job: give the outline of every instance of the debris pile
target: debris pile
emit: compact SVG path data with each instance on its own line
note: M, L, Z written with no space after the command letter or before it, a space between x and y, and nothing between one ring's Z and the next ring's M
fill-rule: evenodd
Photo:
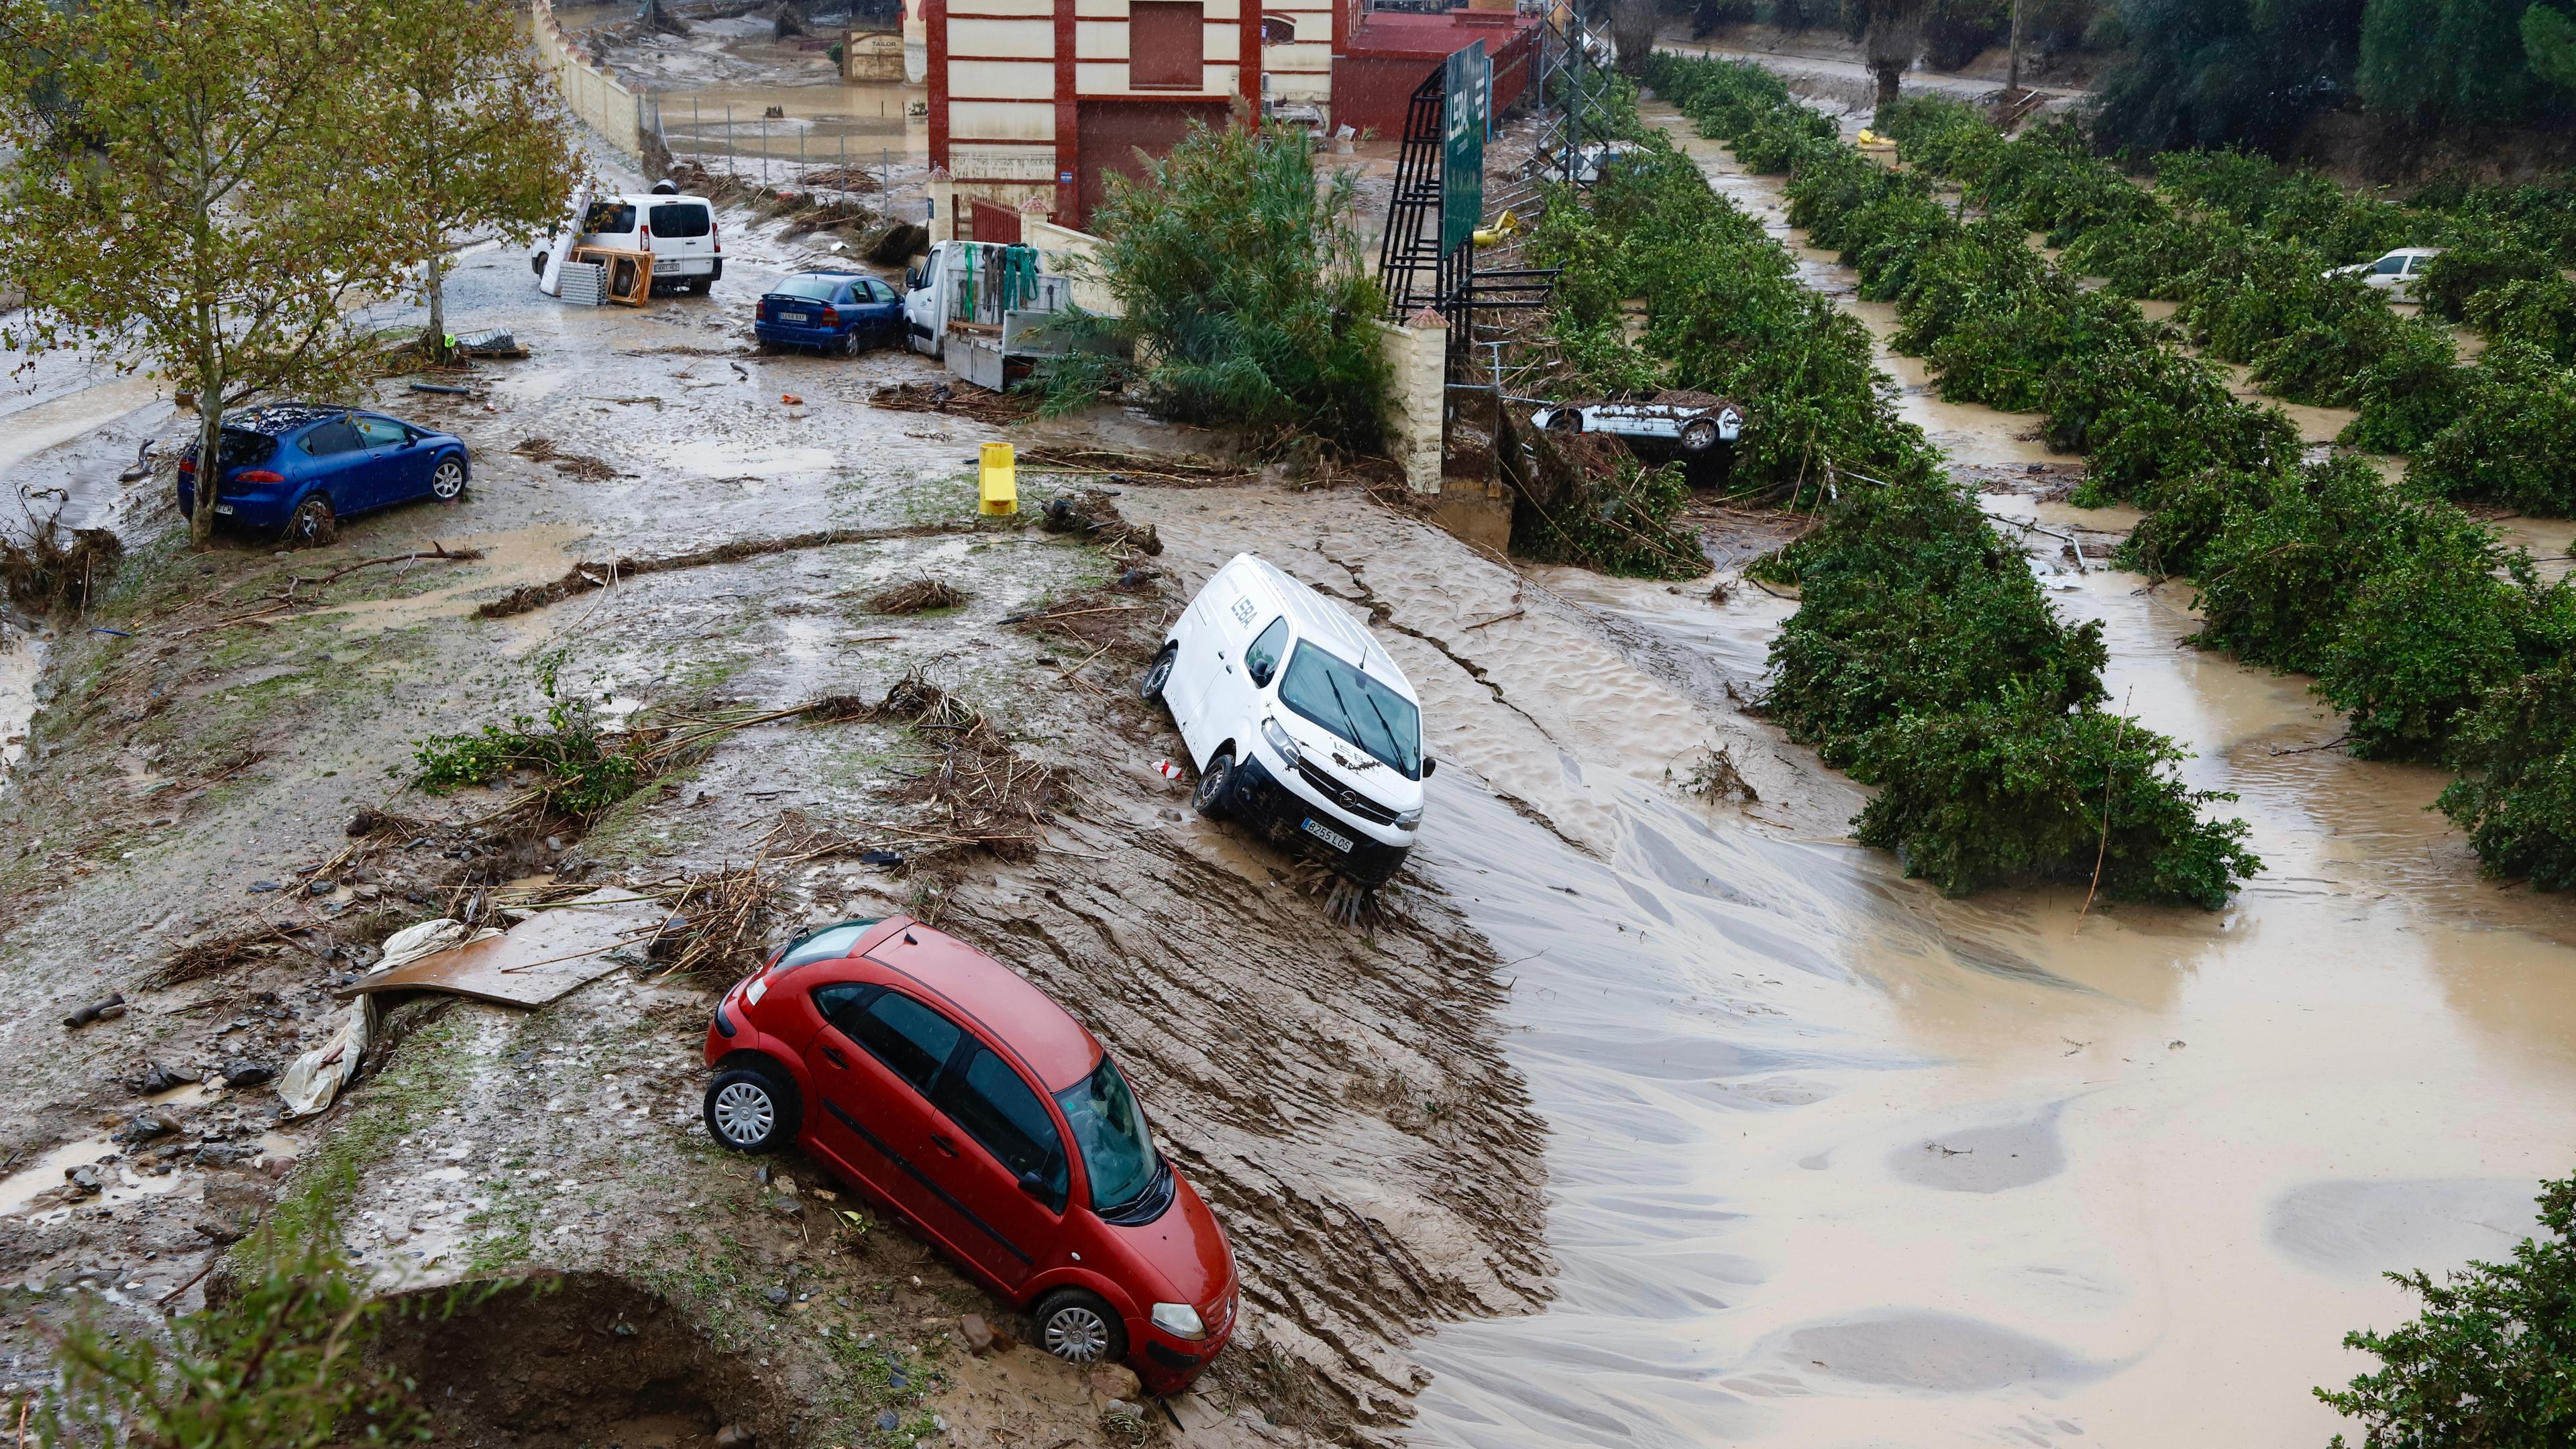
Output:
M870 396L871 405L886 410L947 414L998 425L1020 422L1032 414L1033 406L1015 397L974 388L958 388L945 381L927 383L901 382L877 387Z
M1038 828L1064 789L1062 769L1023 758L1000 730L981 712L915 671L899 679L878 709L879 718L902 722L943 752L936 767L898 792L896 798L935 804L946 811L941 832L922 837L929 843L983 848L1006 859L1022 860L1034 853Z
M961 606L968 601L970 595L946 582L924 576L870 595L864 603L872 613L884 615L908 615Z
M70 529L67 541L58 510L41 521L29 518L24 541L0 533L0 582L10 600L22 608L39 613L77 611L86 607L96 588L113 576L123 553L123 544L112 531L102 528Z
M513 447L512 453L532 461L552 464L558 473L583 481L605 481L620 476L618 470L603 460L586 455L561 452L549 438L534 437L523 439Z
M1111 553L1130 553L1141 556L1159 555L1164 548L1153 524L1134 524L1124 519L1109 492L1099 489L1085 489L1048 499L1042 508L1042 527L1049 533L1080 533Z

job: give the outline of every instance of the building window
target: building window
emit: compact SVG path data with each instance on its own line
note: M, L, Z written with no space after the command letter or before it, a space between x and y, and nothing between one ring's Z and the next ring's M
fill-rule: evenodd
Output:
M1264 45L1294 43L1297 39L1297 23L1293 17L1279 14L1265 14L1261 21L1261 37Z
M1173 88L1199 90L1203 86L1204 6L1196 0L1130 0L1129 55L1131 85L1138 88Z

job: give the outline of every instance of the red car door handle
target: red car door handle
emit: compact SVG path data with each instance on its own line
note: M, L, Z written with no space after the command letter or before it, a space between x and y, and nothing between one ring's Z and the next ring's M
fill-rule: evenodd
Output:
M847 1060L836 1048L825 1046L821 1048L823 1053L834 1065L847 1068Z
M932 1134L930 1139L934 1146L947 1155L953 1157L957 1156L957 1150L951 1140L941 1134Z

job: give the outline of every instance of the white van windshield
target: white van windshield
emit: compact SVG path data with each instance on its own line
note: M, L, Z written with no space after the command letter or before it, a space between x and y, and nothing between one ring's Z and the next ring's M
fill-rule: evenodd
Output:
M1376 759L1410 778L1420 778L1419 710L1411 701L1310 641L1300 642L1282 679L1278 698L1292 710L1362 749Z

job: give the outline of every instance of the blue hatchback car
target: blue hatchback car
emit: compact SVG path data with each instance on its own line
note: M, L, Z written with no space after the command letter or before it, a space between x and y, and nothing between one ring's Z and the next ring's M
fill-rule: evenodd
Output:
M302 403L280 403L228 413L219 434L220 484L214 494L218 518L246 528L277 531L292 545L327 542L341 518L424 497L452 502L466 491L470 473L470 452L460 438L366 410ZM183 515L194 514L199 459L192 443L179 461L178 502Z
M788 275L756 303L754 333L764 352L783 346L812 347L854 356L872 346L897 343L903 334L902 297L883 280L850 271L820 270Z

